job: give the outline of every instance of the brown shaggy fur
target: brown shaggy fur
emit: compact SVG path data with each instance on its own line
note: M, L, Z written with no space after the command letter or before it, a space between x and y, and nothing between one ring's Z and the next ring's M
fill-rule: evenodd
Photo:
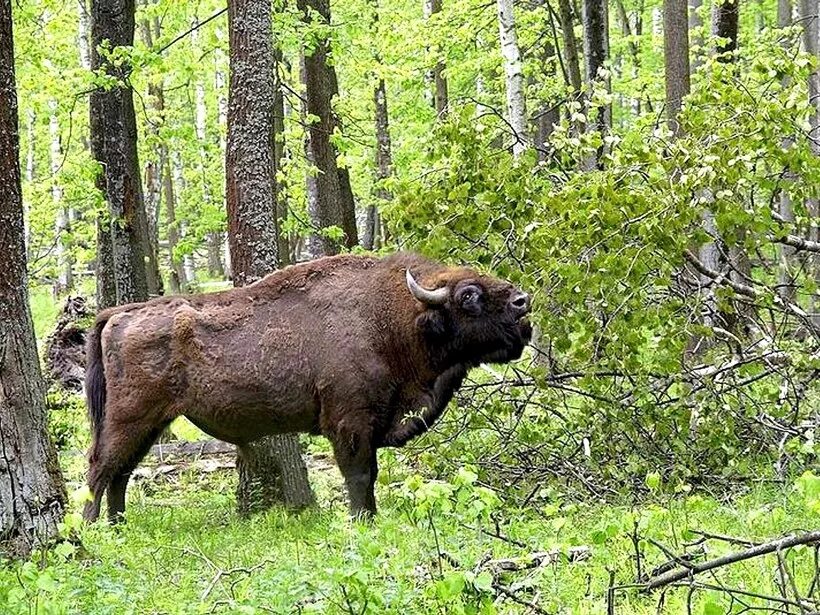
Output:
M506 362L519 357L532 332L523 316L530 310L528 297L505 282L465 268L445 267L414 254L402 253L385 258L345 255L326 258L282 269L251 285L216 293L167 297L102 311L89 335L87 393L95 437L90 452L89 486L93 495L84 512L86 519L97 519L102 493L108 487L109 516L114 520L123 512L127 477L169 421L182 415L216 438L240 445L269 434L291 432L322 433L331 440L340 470L346 479L353 513L375 513L376 448L400 445L428 428L446 406L469 368L484 362ZM427 306L413 297L405 282L407 268L424 288L449 287L450 299L442 306Z

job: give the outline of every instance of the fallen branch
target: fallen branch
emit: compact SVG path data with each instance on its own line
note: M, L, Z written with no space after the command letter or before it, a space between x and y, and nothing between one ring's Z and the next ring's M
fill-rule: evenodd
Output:
M553 564L563 559L570 563L583 561L589 558L591 554L590 548L586 546L574 546L565 551L561 549L553 549L549 551L532 553L520 558L510 558L489 560L481 567L489 569L496 575L500 573L527 570Z
M685 568L673 570L650 579L645 586L644 591L651 591L710 570L756 557L776 552L796 546L816 543L820 543L820 530L804 533L804 534L787 536L780 539L755 546L748 549L730 554Z
M205 441L183 442L173 442L158 444L151 447L150 454L163 461L168 457L181 457L197 459L207 456L227 454L235 454L236 450L234 445L218 440L203 440Z

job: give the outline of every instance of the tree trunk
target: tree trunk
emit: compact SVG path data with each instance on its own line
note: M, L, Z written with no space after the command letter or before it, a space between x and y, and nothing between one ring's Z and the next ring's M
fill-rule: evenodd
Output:
M55 227L55 255L57 266L57 277L54 288L55 296L73 290L73 260L71 251L70 232L70 221L67 207L63 199L63 191L58 177L62 162L62 153L59 124L57 116L57 101L51 100L49 104L51 112L49 120L51 180L52 199L56 210Z
M33 549L46 544L58 534L58 525L64 514L66 494L55 451L46 431L45 386L41 375L29 302L19 155L18 113L14 69L11 0L0 0L0 260L4 263L0 270L0 557L27 557Z
M118 80L118 85L106 90L99 88L92 92L90 98L90 127L92 135L92 154L100 165L104 179L103 192L109 208L111 248L117 304L145 301L148 297L148 288L146 258L151 259L150 250L147 250L147 225L142 194L136 142L137 135L132 90L126 79L130 70L127 65L113 66L97 50L103 44L113 46L132 46L134 38L134 0L92 0L92 69L103 71Z
M274 53L274 101L273 134L273 166L275 193L275 217L278 241L278 253L280 266L286 266L290 264L290 245L288 234L283 228L288 214L287 194L284 183L283 165L285 156L285 99L281 74L283 59L281 49L277 48Z
M701 64L701 57L703 42L703 22L699 12L702 5L702 0L689 0L689 10L688 17L689 25L690 45L693 49L690 62L690 74L694 74Z
M274 270L278 263L277 255L278 239L275 234L275 193L272 158L274 91L271 5L269 0L230 0L228 13L230 48L228 131L226 158L227 205L231 259L234 285L239 286L253 282ZM293 507L303 507L313 503L314 497L307 479L307 473L296 434L270 437L241 448L237 460L239 479L237 490L237 507L242 514L268 507L274 502L281 501Z
M81 67L86 70L91 70L91 58L89 34L90 34L90 14L88 9L87 0L76 0L78 12L78 48Z
M497 0L499 31L505 77L507 110L507 117L513 136L513 143L512 147L513 155L517 158L525 151L528 142L527 135L523 71L520 51L517 38L512 0Z
M820 0L800 0L800 15L804 26L803 33L803 42L805 51L813 56L816 60L820 60L820 27L818 23L820 12ZM820 156L820 69L815 64L815 69L810 75L808 81L808 95L812 110L809 120L810 126L808 135L811 140L811 147L815 156ZM820 240L820 200L816 197L811 197L806 200L806 207L809 218L809 239L816 242ZM820 327L820 300L817 291L811 295L809 307L812 322L815 327ZM820 256L813 254L808 257L808 275L813 276L815 283L820 283Z
M687 0L664 0L663 9L664 31L665 81L667 119L674 136L678 136L680 129L678 118L681 108L683 98L690 92L690 78Z
M785 303L796 303L796 292L795 279L793 274L795 248L778 243L778 294ZM791 197L785 188L796 180L793 170L787 169L783 175L783 186L780 193L778 209L781 217L788 223L794 223L794 215ZM778 28L786 28L792 25L792 7L791 0L778 0ZM785 152L791 148L793 143L792 139L788 138L783 141L783 148ZM782 81L784 88L788 86L789 80L785 76ZM785 40L783 45L789 45Z
M628 40L628 48L632 62L632 78L637 79L640 67L640 45L633 36L633 29L626 9L623 0L616 0L616 6L623 34ZM634 31L635 37L640 37L642 33L642 12L643 8L642 3L637 10L637 14ZM633 110L636 116L640 115L641 109L641 95L639 92L632 102Z
M340 125L331 107L332 98L338 94L338 83L335 70L329 63L330 45L327 38L316 42L311 54L304 53L303 73L307 114L316 118L308 127L308 146L311 151L309 157L316 168L316 188L318 195L318 207L312 221L317 228L322 229L337 225L345 234L341 243L322 235L316 235L310 240L315 252L320 249L322 253L329 255L338 253L341 246L352 247L358 243L352 190L347 169L338 167L336 149L329 138ZM312 24L314 14L318 14L321 24L330 24L330 11L329 0L298 0L297 5L306 24Z
M595 88L603 86L609 91L609 79L600 72L604 68L609 56L609 42L607 0L582 0L582 19L584 35L584 53L586 61L586 79L590 92ZM596 113L594 118L588 118L588 125L589 129L600 132L602 136L611 130L611 105L605 105ZM599 166L605 148L601 147L596 154L584 163L584 168L591 169Z
M188 290L190 282L187 278L182 259L176 255L176 248L180 240L178 223L176 219L176 199L170 157L166 147L162 145L159 152L159 161L162 179L163 194L165 206L166 228L170 273L169 284L173 293L177 293ZM161 85L158 91L159 101L163 100ZM158 103L158 105L164 105L163 101Z
M149 83L147 91L158 119L154 122L149 122L148 130L156 144L153 149L152 158L145 164L145 205L147 221L148 243L148 248L153 256L151 264L147 271L148 290L150 295L160 295L164 293L162 279L159 268L159 223L162 195L162 164L164 143L160 139L160 128L164 121L164 104L162 86L155 83ZM143 41L147 48L152 48L154 43L154 30L158 39L160 35L160 23L158 18L154 16L153 23L147 19L143 20L141 27Z
M432 86L432 93L433 105L436 111L438 117L442 117L446 114L448 105L448 84L444 72L446 66L443 60L438 57L441 53L441 49L437 47L435 51L437 57L435 67L429 72L429 80ZM442 0L424 0L424 14L426 19L437 13L441 12L442 8Z
M564 58L570 83L576 95L580 95L582 84L578 46L574 31L574 23L573 12L570 0L559 0L559 16L564 47Z
M362 244L365 249L371 250L378 247L380 234L380 220L379 211L381 205L392 200L392 194L384 185L385 181L389 178L392 172L392 158L385 82L380 77L374 90L376 146L375 156L376 178L374 196L375 201L368 208L365 223L365 230Z
M734 52L737 48L738 38L739 0L718 0L713 9L712 18L712 36L722 39L717 43L716 50L718 56L718 60L724 62L729 62L733 59L724 55Z

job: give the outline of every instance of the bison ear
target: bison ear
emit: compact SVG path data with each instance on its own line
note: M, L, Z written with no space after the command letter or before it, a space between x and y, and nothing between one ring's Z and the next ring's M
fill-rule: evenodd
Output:
M440 338L446 336L449 328L448 320L446 314L441 310L427 310L416 318L416 324L427 339L433 339Z

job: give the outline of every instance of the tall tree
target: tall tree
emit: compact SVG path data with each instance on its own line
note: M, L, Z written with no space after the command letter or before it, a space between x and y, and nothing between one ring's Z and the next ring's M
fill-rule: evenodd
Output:
M796 303L796 292L795 281L792 268L793 264L795 249L784 244L778 244L778 294L786 303ZM791 197L786 185L780 190L778 212L783 220L790 223L794 223L794 215ZM792 5L791 0L778 0L778 28L786 28L792 25ZM787 169L783 175L784 184L792 183L796 178L793 170ZM786 150L792 147L793 140L786 138L782 146ZM782 81L784 88L788 86L788 77L784 76ZM785 39L784 46L789 44Z
M375 159L376 178L374 194L375 201L368 206L366 213L362 245L369 250L380 247L380 205L390 200L393 196L384 184L392 172L392 159L386 86L385 81L381 74L382 59L376 44L374 50L374 60L377 68L373 77L376 82L373 94L376 138ZM378 32L379 18L379 11L378 0L374 0L373 5L373 33Z
M330 138L340 125L332 107L332 99L339 94L338 82L335 69L330 62L330 44L325 27L314 32L315 38L313 45L304 53L303 72L306 111L309 117L315 118L308 127L307 146L310 150L309 157L316 170L315 180L318 200L313 222L320 229L332 226L339 226L344 232L343 246L352 247L358 243L353 195L347 169L338 167L336 148ZM297 5L306 24L312 25L316 17L318 26L325 26L331 22L329 0L298 0ZM340 248L339 243L323 235L314 235L311 241L313 253L336 254Z
M103 72L117 82L108 88L98 87L90 95L90 121L92 154L101 166L98 186L102 191L108 204L108 215L100 220L98 255L98 267L103 267L98 278L109 274L105 263L109 250L113 267L110 273L112 280L102 280L103 285L113 285L116 291L115 303L120 304L147 300L149 293L147 270L156 268L149 248L147 222L143 200L137 151L137 133L132 90L127 78L130 72L129 64L109 61L110 51L116 47L132 47L134 42L135 18L134 0L92 0L92 16L91 33L92 39L91 62L93 70ZM100 297L102 308L110 304L111 296Z
M505 77L507 109L507 120L513 133L513 143L512 148L514 156L518 157L527 148L526 122L527 124L522 61L516 31L515 20L512 0L497 0L497 6L499 26L499 32Z
M589 89L602 86L609 90L609 79L602 73L609 56L608 0L582 0L583 45L586 64L586 79ZM605 105L596 113L594 118L589 118L589 128L603 134L609 131L611 127L611 109L610 105ZM585 166L589 168L600 164L600 158L604 149L600 148L596 156L588 160Z
M690 92L689 40L687 7L687 0L664 0L663 7L666 107L668 121L673 134L677 135L679 131L678 115L681 109L682 99Z
M448 83L446 77L444 76L445 66L444 60L440 57L441 49L436 45L435 50L436 59L434 67L429 73L429 81L431 81L433 105L439 117L443 116L446 112L448 104ZM441 12L442 8L442 0L424 0L424 12L425 18L429 20L434 15Z
M56 536L65 508L66 494L56 455L46 429L45 387L41 374L29 302L19 154L18 113L14 66L11 0L0 0L0 259L4 265L0 269L0 468L0 556L25 557L35 548Z
M716 46L716 51L720 61L729 61L732 59L723 55L729 53L733 52L737 49L738 41L739 0L718 0L713 8L712 19L712 35L719 39Z
M582 80L577 42L574 31L575 20L573 16L573 8L570 0L558 0L559 12L559 19L561 27L564 50L564 54L565 62L570 84L577 95L580 95L582 87Z
M800 15L803 22L803 44L805 51L813 56L816 60L820 60L820 0L800 0ZM812 108L809 132L812 150L815 156L820 156L820 68L815 64L815 70L809 75L808 84L808 95ZM816 242L820 240L820 199L813 196L806 200L806 206L809 217L809 239ZM812 322L816 327L820 327L820 300L816 291L811 298L809 309L812 314ZM820 282L820 256L813 254L810 258L809 274L814 276L815 283Z
M277 47L274 52L274 111L273 124L273 167L275 191L275 219L278 241L278 254L280 266L290 265L290 242L287 234L283 228L288 211L287 195L283 179L284 175L283 168L285 157L285 103L284 86L282 75L285 64L281 49Z
M271 5L269 0L229 0L228 15L230 48L229 69L228 132L226 154L226 180L230 251L234 285L240 286L253 282L274 270L278 264L277 252L278 242L275 232L275 191L272 158L274 91ZM314 501L297 435L273 436L239 448L237 463L238 472L237 505L240 512L246 514L280 502L296 507L305 507Z

